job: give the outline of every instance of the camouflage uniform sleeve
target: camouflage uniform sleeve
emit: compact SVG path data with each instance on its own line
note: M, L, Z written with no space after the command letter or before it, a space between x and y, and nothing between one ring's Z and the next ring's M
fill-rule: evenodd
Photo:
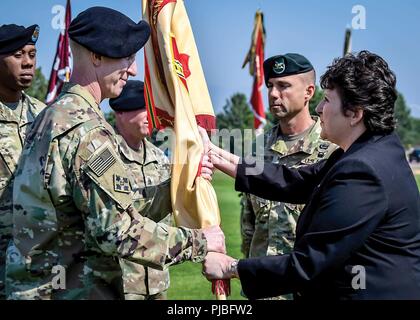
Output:
M201 263L206 253L206 242L204 236L200 230L170 227L164 224L156 223L149 219L140 215L133 206L131 189L126 168L119 157L111 134L106 129L95 129L84 135L79 143L73 158L74 162L70 169L75 174L72 182L73 188L73 198L75 203L84 215L85 227L87 235L87 247L98 250L105 254L119 257L158 269L187 260Z
M151 201L149 205L143 210L144 214L143 215L154 221L160 221L165 218L172 213L172 207L170 193L170 180L167 180L154 187L153 196L150 197Z
M255 215L249 196L244 192L241 197L241 211L240 222L242 242L241 246L241 250L244 255L244 257L248 258L251 244L252 240L255 230Z
M169 159L163 154L163 152L156 148L155 150L157 159L158 159L157 169L151 169L156 172L150 172L150 168L146 175L150 176L154 176L159 175L156 178L157 185L153 187L153 194L148 196L151 200L150 204L145 208L143 215L157 222L163 220L168 221L171 219L165 219L168 215L172 213L172 208L170 188L171 182L171 167Z

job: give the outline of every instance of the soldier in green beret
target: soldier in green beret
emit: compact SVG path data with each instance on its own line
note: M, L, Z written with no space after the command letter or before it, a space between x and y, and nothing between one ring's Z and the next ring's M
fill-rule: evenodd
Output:
M270 111L279 123L264 134L264 149L258 153L264 156L265 161L281 164L291 167L298 167L302 165L314 163L327 158L335 150L336 146L320 138L321 127L319 117L309 115L309 103L315 92L315 71L309 60L300 54L289 53L284 55L278 55L267 59L264 63L265 82L268 88L268 95ZM242 251L245 257L257 257L282 254L290 252L293 248L295 237L295 229L298 217L304 205L285 203L267 200L250 194L243 194L241 201L241 219ZM276 299L288 299L292 295L273 298Z
M13 24L0 26L0 300L5 299L5 264L6 248L12 236L12 197L14 176L28 130L37 115L46 106L42 102L28 95L23 91L31 86L36 67L36 44L39 33L39 25L34 25L27 28Z

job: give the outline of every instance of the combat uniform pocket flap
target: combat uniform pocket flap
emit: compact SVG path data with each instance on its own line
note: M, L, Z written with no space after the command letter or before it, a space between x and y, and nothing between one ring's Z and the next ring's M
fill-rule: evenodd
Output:
M87 162L83 165L82 170L94 181L97 186L115 201L125 210L132 204L132 191L130 182L124 165L115 151L109 143L105 143L92 154Z

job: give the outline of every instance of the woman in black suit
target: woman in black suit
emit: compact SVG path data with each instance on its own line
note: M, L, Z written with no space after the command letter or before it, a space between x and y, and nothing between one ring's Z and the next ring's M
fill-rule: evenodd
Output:
M219 253L208 253L202 270L208 279L238 277L248 298L253 299L293 293L296 299L420 299L420 201L419 192L412 172L407 162L404 150L395 132L394 106L397 96L395 75L382 58L367 51L363 51L358 54L336 59L321 78L321 86L325 91L325 97L316 110L320 114L322 129L321 136L341 147L326 160L316 164L294 169L269 163L258 165L243 161L209 143L211 159L215 167L236 178L235 184L236 190L251 193L267 199L292 203L307 203L297 223L295 248L290 254L266 257L237 260ZM281 104L281 95L276 103Z

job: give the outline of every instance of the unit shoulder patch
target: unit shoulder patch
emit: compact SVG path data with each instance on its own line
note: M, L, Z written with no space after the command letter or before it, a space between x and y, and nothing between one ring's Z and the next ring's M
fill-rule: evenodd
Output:
M131 190L129 180L127 177L123 177L117 174L115 174L113 175L114 179L114 190L118 192L126 193L130 193Z

